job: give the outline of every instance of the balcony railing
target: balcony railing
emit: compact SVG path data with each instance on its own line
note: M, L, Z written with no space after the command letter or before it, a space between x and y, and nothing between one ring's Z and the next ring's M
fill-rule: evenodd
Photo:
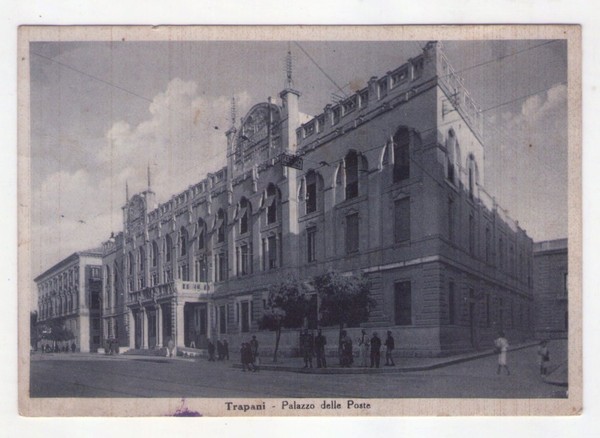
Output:
M194 282L178 280L175 280L170 282L148 287L135 291L129 293L128 298L128 304L139 302L142 302L175 296L178 294L191 292L203 295L208 295L213 288L211 287L211 283L201 282Z

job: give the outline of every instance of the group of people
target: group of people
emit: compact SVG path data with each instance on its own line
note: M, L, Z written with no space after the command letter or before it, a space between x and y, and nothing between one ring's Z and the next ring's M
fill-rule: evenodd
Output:
M209 338L207 348L209 357L208 358L209 361L215 361L215 350L216 350L217 358L216 360L222 361L223 360L229 360L229 345L226 339L222 341L217 339L216 346Z
M374 332L370 340L365 329L361 330L361 337L359 340L359 349L362 367L380 368L381 350L382 342L377 332ZM384 344L386 353L385 357L386 361L385 366L395 366L393 358L393 351L395 348L395 342L391 331L387 331L387 336Z
M313 368L313 357L316 356L316 368L327 368L325 352L326 338L319 329L316 337L307 330L303 331L300 336L300 344L304 361L304 368ZM381 350L382 342L376 331L371 338L368 337L366 330L362 329L361 336L358 340L359 352L361 361L360 365L364 367L379 368L381 359ZM354 357L353 342L346 330L342 330L340 334L339 347L340 367L351 367L354 362ZM388 331L384 345L386 348L386 361L385 366L395 366L393 358L393 351L395 347L395 342L391 331Z
M258 349L259 345L258 341L254 335L249 342L243 342L240 349L242 369L245 373L246 370L255 372L259 370L260 361Z
M497 374L500 375L503 368L505 370L507 375L510 375L510 371L507 364L507 352L509 348L509 344L503 332L500 332L498 338L494 341L495 351L498 355L498 361ZM541 341L538 346L537 353L540 376L543 378L547 376L547 371L550 358L550 353L547 345L547 341Z
M316 368L325 368L327 367L325 355L325 346L327 343L326 337L323 335L321 330L319 329L316 337L306 329L300 334L300 344L304 360L304 368L313 368L313 356L316 356Z
M55 342L53 346L49 344L42 344L41 349L42 353L58 353L62 352L66 353L71 352L75 352L76 350L76 346L75 342L72 342L70 347L68 343L66 343L61 346L57 345L59 344Z

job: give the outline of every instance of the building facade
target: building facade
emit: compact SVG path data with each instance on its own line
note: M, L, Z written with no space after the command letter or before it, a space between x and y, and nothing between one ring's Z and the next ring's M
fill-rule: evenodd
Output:
M535 336L539 339L566 339L568 334L568 239L558 239L549 241L537 242L534 245L534 303L536 311L535 316Z
M102 251L94 249L75 253L59 262L34 279L38 289L38 324L48 324L55 323L71 331L75 338L70 342L75 342L78 351L85 352L96 352L101 345L102 339L102 324L101 303L102 281L101 277L102 263Z
M266 304L268 286L292 275L306 281L331 269L346 273L366 273L371 280L371 293L377 304L362 327L393 331L400 354L438 356L490 346L499 329L514 341L532 337L533 242L485 190L482 115L447 59L439 43L430 42L420 55L381 77L371 77L366 87L336 104L326 106L321 114L307 119L300 111L301 93L293 88L291 74L278 102L260 102L227 131L227 165L162 204L157 203L149 181L147 190L126 199L123 234L104 256L105 283L104 294L116 293L115 284L120 284L124 298L107 318L126 313L117 334L133 348L163 347L171 338L179 346L205 347L208 339L228 338L230 345L237 345L251 333L258 335L262 345L272 344L272 334L258 331L258 321ZM283 334L282 349L298 345L297 331Z

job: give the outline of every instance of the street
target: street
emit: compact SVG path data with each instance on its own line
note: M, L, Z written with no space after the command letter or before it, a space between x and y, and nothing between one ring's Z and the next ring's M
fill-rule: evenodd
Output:
M172 359L153 357L53 354L34 354L31 361L31 397L234 397L251 398L285 397L393 398L542 398L565 397L566 388L543 383L539 375L535 347L509 353L510 376L496 374L497 357L491 356L427 371L374 374L303 374L281 371L242 372L240 368L232 368L233 362L209 362L204 359Z

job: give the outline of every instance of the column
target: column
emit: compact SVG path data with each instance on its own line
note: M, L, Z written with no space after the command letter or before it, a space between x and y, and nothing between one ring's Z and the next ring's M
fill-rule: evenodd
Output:
M130 349L134 349L135 347L135 319L134 314L132 309L128 309L128 316L129 324L128 322L129 330L129 345Z
M164 343L163 336L163 318L162 313L163 315L162 306L159 304L157 304L156 309L156 316L157 320L156 327L157 332L156 336L157 338L156 342L157 346L162 347Z
M145 307L141 307L142 316L141 321L142 319L141 341L141 348L143 349L147 349L148 347L148 316Z
M184 303L177 302L175 305L176 307L176 323L174 328L175 330L175 343L177 347L184 347L184 337L185 333L184 320Z
M207 313L206 311L207 318L206 325L207 329L206 333L207 339L212 339L213 331L212 329L213 325L213 317L212 317L214 309L213 308L214 304L212 302L208 302L210 303L207 303Z

